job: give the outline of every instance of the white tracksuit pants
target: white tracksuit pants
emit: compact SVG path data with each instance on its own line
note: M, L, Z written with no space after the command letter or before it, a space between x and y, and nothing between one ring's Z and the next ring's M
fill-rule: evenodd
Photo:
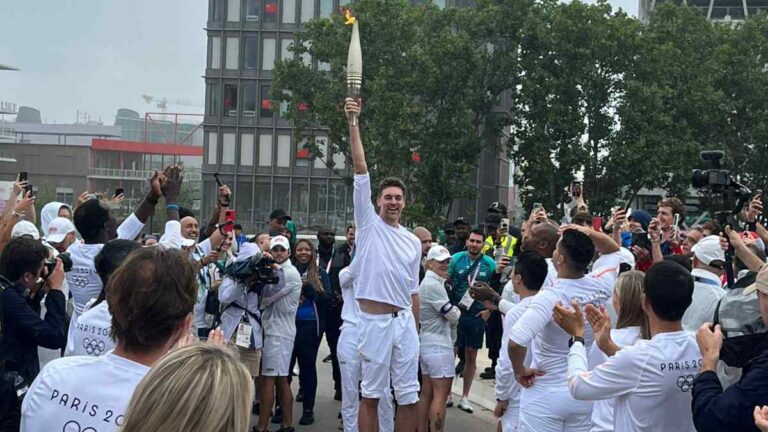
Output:
M524 389L521 394L519 416L519 431L524 432L588 432L591 427L591 414L593 402L576 400L571 397L567 385L543 385L539 383Z

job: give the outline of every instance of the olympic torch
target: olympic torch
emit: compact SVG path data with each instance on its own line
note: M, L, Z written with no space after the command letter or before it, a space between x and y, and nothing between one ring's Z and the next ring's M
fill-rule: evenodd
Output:
M352 24L352 33L348 51L347 70L347 95L357 100L359 100L361 90L363 70L362 69L362 56L358 24L355 17L351 15L350 11L346 9L345 13L346 25ZM357 126L357 115L351 116L350 125Z

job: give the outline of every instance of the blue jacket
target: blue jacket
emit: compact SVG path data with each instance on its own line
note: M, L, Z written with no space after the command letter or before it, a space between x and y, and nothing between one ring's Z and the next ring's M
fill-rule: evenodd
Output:
M0 353L6 361L6 370L16 371L31 384L39 372L38 346L50 349L60 349L65 347L67 342L67 328L65 306L66 301L63 292L56 290L50 290L46 296L45 303L47 311L44 319L40 318L40 304L43 294L41 289L31 298L26 297L24 288L15 285L5 285L1 300L2 308L3 324L2 328L3 336L0 346Z
M768 351L765 351L747 364L742 370L742 376L739 382L729 387L724 392L715 372L709 371L699 374L693 382L692 395L692 404L693 422L698 432L733 431L759 431L754 422L753 412L756 405L768 405Z
M299 307L302 307L305 303L310 302L315 309L318 323L318 335L322 334L325 330L325 325L327 313L329 305L329 294L331 290L330 278L323 268L318 268L320 279L323 286L324 293L320 294L317 294L314 288L308 283L303 285L302 290L302 296L304 296L304 302L300 303ZM306 270L305 266L297 265L297 269L301 275Z

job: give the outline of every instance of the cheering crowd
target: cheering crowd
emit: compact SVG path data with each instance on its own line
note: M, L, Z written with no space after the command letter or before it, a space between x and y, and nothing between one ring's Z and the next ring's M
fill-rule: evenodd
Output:
M295 401L302 404L299 426L314 425L318 382L317 357L323 338L329 346L335 399L341 401L339 429L346 431L444 431L454 377L464 377L457 408L471 414L470 390L477 374L477 354L485 346L493 365L478 376L494 380L498 431L768 431L768 279L765 253L768 233L761 223L762 195L754 195L733 226L684 226L686 207L675 197L660 201L656 216L617 205L606 224L596 224L580 189L568 222L556 224L538 204L520 227L512 226L503 203L493 203L480 227L459 218L445 228L443 245L425 226L408 229L399 224L407 196L406 184L393 177L372 186L358 124L349 122L350 144L354 173L354 224L346 227L344 243L336 246L334 229L319 226L315 242L299 238L289 215L279 208L270 214L269 231L245 236L229 205L234 196L225 184L218 188L217 209L203 227L193 213L177 204L183 180L183 169L173 164L149 179L149 191L134 212L118 225L109 202L85 193L73 207L56 201L43 207L38 230L33 197L20 177L0 218L0 431L102 432L107 431L249 431L252 414L259 415L254 431L294 431L292 380L299 381ZM161 236L141 234L162 199L168 218ZM361 114L357 102L347 98L344 112L350 118Z

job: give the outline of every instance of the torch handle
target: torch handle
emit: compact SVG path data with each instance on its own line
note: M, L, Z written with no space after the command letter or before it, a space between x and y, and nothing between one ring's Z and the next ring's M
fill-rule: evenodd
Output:
M358 115L356 114L351 114L350 117L349 124L352 126L358 126Z

